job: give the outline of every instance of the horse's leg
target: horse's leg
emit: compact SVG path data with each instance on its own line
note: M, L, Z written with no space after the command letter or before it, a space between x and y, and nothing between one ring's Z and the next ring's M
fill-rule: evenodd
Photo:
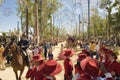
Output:
M18 80L18 75L17 70L13 70L15 74L16 78L16 80Z
M23 73L24 69L22 70L20 70L19 80L21 80L21 77Z

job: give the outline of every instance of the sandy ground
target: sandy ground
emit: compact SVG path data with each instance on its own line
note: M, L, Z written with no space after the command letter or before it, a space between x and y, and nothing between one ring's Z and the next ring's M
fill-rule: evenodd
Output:
M4 70L0 70L0 78L3 80L15 80L15 75L13 71L11 66L10 65L6 65L9 66ZM58 60L58 58L57 58L60 52L60 50L61 44L65 44L65 42L61 42L63 43L60 43L56 46L55 47L53 51L54 57L54 59L58 61L58 64L59 62L62 66L63 68L63 60ZM57 80L64 80L64 69L62 69L62 72L57 75L56 76ZM25 76L28 69L26 66L22 76L22 80L28 80L30 79L26 79ZM73 62L74 65L76 62L76 60L77 56L75 52L75 55L71 58Z

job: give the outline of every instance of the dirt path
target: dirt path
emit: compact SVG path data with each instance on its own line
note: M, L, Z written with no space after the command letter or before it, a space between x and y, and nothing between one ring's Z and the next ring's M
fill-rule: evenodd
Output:
M15 76L11 66L7 67L6 70L3 70L2 71L0 70L0 77L2 80L15 80ZM59 53L60 53L60 47L61 47L61 44L64 44L65 45L65 42L60 43L57 46L55 46L55 49L53 50L54 58L55 60L57 60L60 64L63 65L63 60L58 60L57 56L58 57ZM57 75L56 75L57 80L65 80L63 79L64 78L64 69L62 70L62 72ZM28 69L26 66L22 76L22 80L27 80L27 79L25 79L25 76ZM76 57L78 56L76 54L71 58L74 64L76 63ZM29 79L28 79L29 80Z

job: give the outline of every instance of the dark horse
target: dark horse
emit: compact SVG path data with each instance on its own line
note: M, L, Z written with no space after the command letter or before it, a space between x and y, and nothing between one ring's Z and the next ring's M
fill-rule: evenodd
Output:
M6 56L8 54L12 54L12 61L11 65L15 74L16 78L16 80L21 80L21 77L23 72L26 65L25 61L22 54L20 49L14 41L15 40L11 40L11 42L6 46L3 56ZM18 77L18 71L20 71L20 75Z

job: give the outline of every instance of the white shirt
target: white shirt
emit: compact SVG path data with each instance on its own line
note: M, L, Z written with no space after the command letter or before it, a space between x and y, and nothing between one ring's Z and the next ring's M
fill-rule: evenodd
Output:
M100 48L98 43L95 48L96 51L99 51Z
M33 54L38 54L39 50L38 48L35 48L33 52L35 53Z

